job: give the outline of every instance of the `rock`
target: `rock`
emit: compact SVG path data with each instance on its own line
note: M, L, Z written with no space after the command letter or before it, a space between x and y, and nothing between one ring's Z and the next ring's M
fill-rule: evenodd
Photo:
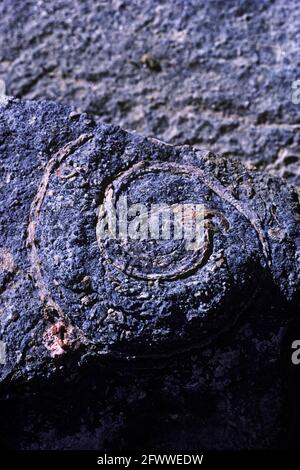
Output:
M288 416L285 409L286 385L281 360L283 333L295 318L299 299L299 201L297 191L279 178L243 166L238 160L187 147L174 147L107 124L95 123L84 114L75 119L69 107L49 102L34 102L11 99L0 108L1 161L0 212L2 230L0 236L1 300L0 311L1 339L6 345L6 363L0 365L3 414L15 403L15 414L30 401L30 411L23 413L18 427L11 428L5 418L1 427L9 446L21 448L102 448L130 447L136 438L137 414L148 421L148 431L139 436L137 443L173 448L178 445L193 448L246 448L275 446L286 430ZM151 237L145 235L156 228L157 209L173 207L178 204L189 221L195 222L201 208L203 226L198 242L185 236ZM118 224L118 236L114 236L113 209L126 200L128 212L127 239ZM187 427L170 425L173 415L180 415ZM159 434L152 433L158 421L162 420ZM119 223L125 212L119 211L115 220ZM157 228L163 230L162 218ZM78 401L81 406L71 412Z
M299 184L300 124L300 106L297 102L297 90L292 88L299 78L298 56L299 44L298 34L300 15L297 0L251 1L228 0L225 7L223 1L177 0L162 3L149 0L141 2L113 0L105 2L42 1L25 0L21 3L14 1L2 1L0 7L0 77L5 81L8 95L25 98L54 100L73 105L76 109L90 113L98 120L112 123L176 145L187 144L206 148L226 156L234 155L260 168L266 168Z

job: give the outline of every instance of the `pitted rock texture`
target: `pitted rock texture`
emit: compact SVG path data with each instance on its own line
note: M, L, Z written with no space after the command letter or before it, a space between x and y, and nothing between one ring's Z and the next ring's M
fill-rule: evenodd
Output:
M267 249L267 242L254 212L247 218L247 210L233 196L231 201L225 188L206 173L199 155L169 151L162 159L173 158L170 162L157 160L159 147L141 146L124 136L125 146L120 146L118 152L119 157L112 174L107 153L102 151L103 144L96 138L89 137L59 165L54 157L46 168L53 167L53 174L46 172L48 183L45 189L44 177L38 189L30 221L29 245L34 280L46 301L67 315L81 329L104 349L127 354L135 352L142 355L159 352L165 356L171 347L176 351L208 339L209 333L214 335L228 327L261 287L264 261L261 253ZM149 220L153 204L165 204L168 208L175 204L195 210L198 203L204 206L204 233L198 247L189 247L183 233L176 241L172 235L166 240L152 238L150 228L155 220ZM119 214L142 225L135 233L138 238L133 240L127 227L127 239L110 237L96 239L97 206L105 200L104 192L114 193L113 200L105 209L109 213L118 205L119 199L126 194L128 213ZM142 203L148 210L138 216ZM114 145L122 142L116 133Z
M1 206L0 265L1 270L0 339L7 343L7 363L0 366L2 386L8 400L33 399L38 389L41 395L34 402L32 412L37 420L51 422L56 448L79 447L77 413L68 429L57 422L57 412L39 408L48 393L55 395L66 382L65 399L72 409L75 398L72 384L78 380L84 388L83 377L97 375L95 388L104 386L98 398L86 391L87 400L96 400L94 428L96 439L83 432L86 442L81 447L96 446L116 448L119 431L128 444L136 432L131 430L125 438L123 429L134 425L131 403L138 400L143 417L152 412L155 393L163 402L170 393L180 415L189 422L180 442L212 448L272 447L286 428L285 395L285 376L282 372L280 352L284 330L295 319L299 297L299 203L297 191L282 179L246 168L239 161L186 147L176 148L106 124L97 124L86 115L74 114L71 108L49 102L29 102L11 99L0 107ZM126 193L129 207L135 203L202 203L205 209L203 246L199 253L185 249L176 241L164 240L154 243L150 240L111 241L99 239L97 228L109 196L114 200ZM25 413L21 420L26 435L14 441L7 423L2 423L9 445L27 448L48 446L47 426L38 432L36 421L29 428L24 424L31 417ZM150 434L147 443L157 446L160 441L173 448L170 441L178 442L178 428L168 431L174 410L171 406L166 412L160 439ZM206 397L207 410L197 407L197 421L191 421L188 394L183 390L190 390L192 395ZM226 438L221 437L223 420L236 423L228 426ZM198 430L202 419L206 422L205 432ZM251 385L251 397L248 393L248 381Z
M61 101L93 114L96 118L178 145L188 144L228 155L235 155L261 168L266 168L299 184L300 126L300 105L292 103L292 83L299 79L299 36L300 16L298 2L294 0L256 0L251 2L240 0L215 1L183 0L165 1L147 0L139 2L129 0L95 1L52 0L32 1L3 0L0 6L0 77L5 81L8 95L32 99L47 99Z

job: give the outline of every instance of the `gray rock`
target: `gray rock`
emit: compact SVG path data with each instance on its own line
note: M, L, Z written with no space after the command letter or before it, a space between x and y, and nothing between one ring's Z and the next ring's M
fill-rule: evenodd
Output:
M129 448L137 438L137 445L194 448L255 448L276 446L287 430L288 413L286 409L286 371L282 370L281 350L285 330L295 318L299 299L299 201L297 191L283 180L243 166L238 160L186 147L174 147L107 124L97 124L85 114L75 114L69 107L49 102L10 101L2 105L0 118L1 204L0 264L1 298L0 310L1 340L7 344L7 362L0 365L3 414L7 414L15 402L14 413L30 404L13 429L5 418L1 426L9 446L21 448ZM112 201L116 205L123 195L127 197L128 207L141 202L148 208L155 204L187 204L193 215L197 203L204 205L204 236L196 250L182 243L186 239L146 240L101 237L101 224ZM147 420L147 429L140 433L138 415ZM153 432L159 421L161 430Z
M298 55L300 14L297 0L256 1L228 0L225 5L223 1L176 0L168 2L150 0L136 2L125 0L75 2L71 0L39 1L25 0L21 2L5 0L0 4L0 77L6 82L8 94L17 97L55 100L74 105L77 109L93 114L97 120L112 123L176 145L189 144L229 156L234 155L261 168L266 168L299 184L299 151L300 104L293 104L293 82L299 79L299 59Z

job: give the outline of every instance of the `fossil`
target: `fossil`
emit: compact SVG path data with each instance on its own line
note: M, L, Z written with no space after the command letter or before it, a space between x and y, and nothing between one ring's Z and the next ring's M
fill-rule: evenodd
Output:
M40 356L32 361L34 370L41 363L55 364L55 358L75 350L90 351L103 357L136 358L169 356L194 347L202 347L233 326L239 316L245 315L254 299L263 293L265 279L271 277L287 299L294 300L298 292L298 206L296 189L287 186L279 179L246 168L234 160L222 158L205 151L194 151L189 148L176 148L106 125L96 125L84 115L71 119L69 110L50 103L33 103L12 100L2 106L1 188L1 280L1 340L6 341L15 332L8 349L8 363L2 367L3 373L16 374L26 366L27 355ZM185 205L193 211L196 204L204 206L203 240L196 250L188 249L183 239L98 239L97 228L108 207L114 206L125 195L129 206L136 204L173 206L177 204Z
M225 10L220 2L176 1L155 6L153 1L69 2L17 2L4 0L1 4L0 93L31 100L46 99L72 104L75 108L48 102L21 101L0 97L0 447L35 449L94 449L100 451L182 449L245 449L298 447L300 379L292 357L300 337L299 308L299 191L286 182L299 182L299 122L298 11L296 1L254 2L227 1ZM167 141L171 146L101 122L105 121ZM183 237L182 230L196 228L200 217L199 240ZM278 178L242 165L233 156L285 179ZM198 150L203 144L213 152Z
M0 216L0 290L1 391L9 398L16 383L24 385L17 400L24 411L27 384L31 384L30 407L38 422L51 422L55 430L61 420L64 428L72 402L84 404L92 392L86 385L95 380L95 414L102 424L95 435L96 448L105 446L108 428L116 437L127 424L119 414L120 400L125 413L135 401L143 416L155 420L158 412L151 408L153 392L159 400L175 401L177 412L186 417L191 411L190 393L197 395L195 416L206 417L206 427L197 426L197 433L186 431L195 444L211 448L235 448L269 445L281 425L284 381L280 379L280 350L283 331L295 317L299 298L299 203L297 190L280 179L245 167L237 160L186 147L175 147L105 124L97 124L85 114L74 114L70 108L50 102L32 102L9 99L1 105L0 124L1 145ZM128 206L125 218L133 233L146 236L101 237L101 225L110 211L125 199ZM8 427L11 419L2 421L0 433L16 446L35 446L36 434L16 438L32 420L23 410L20 430ZM201 238L192 248L177 227L178 206L192 224L197 223L198 205L202 210ZM155 221L162 230L168 208L174 208L170 232L179 236L157 237ZM235 422L243 432L236 436L235 427L227 427L228 438L219 443L217 422ZM260 399L272 404L272 417L258 425ZM171 448L171 440L178 441L162 428L159 439ZM37 425L41 442L37 447L47 446L47 430ZM64 435L74 434L72 447L78 448L76 432L68 425ZM252 386L246 397L240 385L251 380ZM10 401L4 400L1 415L5 417ZM58 448L65 446L65 438L56 436ZM51 411L45 406L40 407L39 400L52 403ZM80 422L86 411L80 408L78 418ZM118 375L137 374L129 380ZM211 400L216 400L218 407L210 408ZM54 377L64 377L60 386ZM74 388L74 380L79 380L78 390ZM146 219L146 232L141 232Z

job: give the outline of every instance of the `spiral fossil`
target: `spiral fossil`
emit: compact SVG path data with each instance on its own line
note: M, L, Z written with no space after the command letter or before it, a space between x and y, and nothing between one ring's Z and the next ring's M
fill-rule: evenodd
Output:
M157 344L176 343L177 337L187 345L200 328L207 337L209 329L222 331L221 324L229 326L230 322L216 313L231 302L231 291L236 289L232 274L233 270L240 271L250 300L260 279L253 278L250 260L258 256L260 243L263 252L268 256L268 247L262 230L255 215L238 201L214 177L197 166L176 161L160 161L142 160L112 174L109 182L95 183L101 174L97 157L92 171L79 172L82 156L94 144L92 135L83 135L56 153L47 165L31 207L27 241L32 268L32 276L45 308L53 312L56 324L76 326L84 342L96 338L102 348L115 343L117 349L129 352L132 345L143 343L145 348L152 348L150 337L154 334L162 337ZM99 225L125 194L131 204L144 203L148 206L166 203L167 207L179 204L186 205L191 219L195 219L195 208L197 204L203 207L203 236L195 249L188 249L184 238L159 240L102 239L99 235ZM236 260L226 253L242 243L241 235L248 237L253 230L256 235L246 249L243 258ZM186 306L178 317L181 289L191 290ZM82 309L90 316L97 310L99 321L87 323L81 313ZM62 168L68 160L72 159L74 166L66 177ZM47 341L54 350L64 351L67 347L61 348L55 339ZM235 311L240 313L243 309L236 294L237 307ZM195 330L192 326L189 317L197 319L198 325ZM45 332L48 339L51 331L62 330L52 327ZM97 195L101 195L102 201L96 205ZM86 193L86 186L92 188ZM230 315L231 308L226 307ZM172 325L176 316L176 325ZM154 313L143 313L149 310Z

